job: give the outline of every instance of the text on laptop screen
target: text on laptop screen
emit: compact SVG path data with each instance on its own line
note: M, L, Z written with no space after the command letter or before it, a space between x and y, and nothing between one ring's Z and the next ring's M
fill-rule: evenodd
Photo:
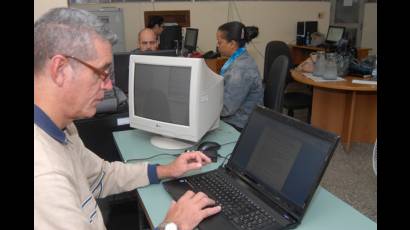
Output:
M326 160L329 151L332 146L332 142L308 133L300 129L285 123L267 117L256 112L250 119L248 126L252 124L252 128L248 129L242 133L241 139L246 140L239 142L232 157L230 162L236 168L245 173L270 192L277 193L284 197L298 206L303 208L311 190L316 184Z

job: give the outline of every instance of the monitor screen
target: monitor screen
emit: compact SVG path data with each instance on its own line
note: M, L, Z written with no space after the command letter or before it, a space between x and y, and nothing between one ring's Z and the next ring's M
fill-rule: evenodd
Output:
M198 35L199 30L195 28L186 28L185 39L184 48L188 50L190 52L192 52L196 50Z
M181 26L177 25L172 25L174 26L164 26L164 29L160 36L160 42L159 47L161 50L166 49L174 49L178 48L179 49L181 48L182 38L182 31Z
M136 63L134 73L135 78L134 83L134 115L153 120L156 120L168 123L172 123L187 126L189 125L189 95L191 72L191 68L187 67L171 66L153 65Z
M219 118L223 103L223 78L210 70L203 59L195 58L172 57L139 55L131 55L129 67L129 93L128 97L129 101L130 126L138 129L183 141L192 142L188 147L192 146L202 138L209 130L213 130L219 126ZM151 139L151 143L160 148L181 149L186 147L164 147Z
M324 42L331 43L337 43L342 39L345 29L345 27L333 26L329 26L328 32L327 34L326 41Z

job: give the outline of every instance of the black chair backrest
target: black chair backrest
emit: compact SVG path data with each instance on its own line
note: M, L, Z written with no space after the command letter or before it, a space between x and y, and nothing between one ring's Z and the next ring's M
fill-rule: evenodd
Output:
M264 106L276 111L281 112L283 104L283 96L284 94L286 75L287 77L289 59L286 55L281 55L275 59L271 65L268 75L265 76L265 81L264 102Z
M292 68L293 66L292 60L291 58L290 49L286 43L282 41L270 41L266 46L265 52L264 69L264 78L263 82L265 82L265 79L269 72L271 65L276 58L281 55L285 55L288 59L288 70ZM290 75L290 72L288 71L286 78L285 84L289 83L292 79Z

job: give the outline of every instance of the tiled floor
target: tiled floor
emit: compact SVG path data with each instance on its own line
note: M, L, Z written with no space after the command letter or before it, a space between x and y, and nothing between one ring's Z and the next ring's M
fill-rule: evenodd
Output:
M373 164L372 160L374 144L358 143L353 143L350 152L346 153L341 145L339 144L327 169L322 180L321 185L330 192L346 202L360 212L376 222L377 222L377 177L373 170ZM295 118L306 122L307 110L297 110L295 113Z

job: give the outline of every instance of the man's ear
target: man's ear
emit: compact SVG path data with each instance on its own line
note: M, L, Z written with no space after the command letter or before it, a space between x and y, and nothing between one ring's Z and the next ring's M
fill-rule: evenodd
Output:
M50 63L50 72L52 80L59 86L62 86L64 82L65 79L66 81L66 71L64 71L68 64L68 61L64 56L60 55L56 55L52 57Z

